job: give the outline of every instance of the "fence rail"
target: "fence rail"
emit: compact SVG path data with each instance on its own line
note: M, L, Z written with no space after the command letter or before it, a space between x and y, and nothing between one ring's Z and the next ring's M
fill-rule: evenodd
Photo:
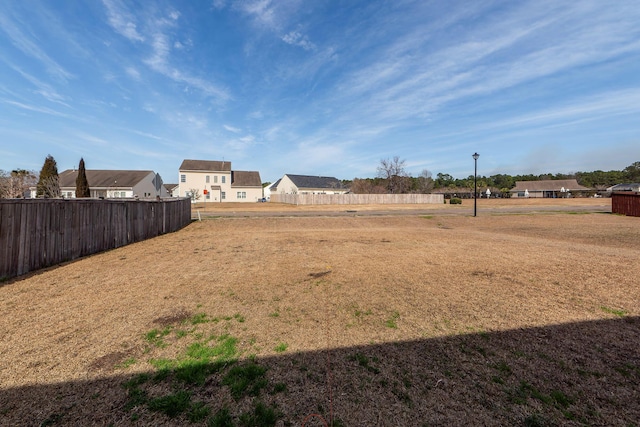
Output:
M275 202L300 205L350 205L373 204L444 204L444 197L442 194L271 194L270 201Z
M175 231L185 226L190 222L191 204L189 199L164 199L155 201L131 200L59 199L14 199L0 201L0 279L13 277L42 268Z
M612 213L625 215L630 216L640 217L640 193L622 193L618 192L612 194Z

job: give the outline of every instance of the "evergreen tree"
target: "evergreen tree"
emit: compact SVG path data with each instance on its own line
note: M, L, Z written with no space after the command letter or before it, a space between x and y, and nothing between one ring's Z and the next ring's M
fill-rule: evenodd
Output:
M37 197L43 197L47 198L60 196L60 189L59 185L57 164L54 158L49 154L46 158L40 173L37 185Z
M90 197L90 190L86 175L84 159L82 157L79 164L77 179L76 177L76 198L83 198Z

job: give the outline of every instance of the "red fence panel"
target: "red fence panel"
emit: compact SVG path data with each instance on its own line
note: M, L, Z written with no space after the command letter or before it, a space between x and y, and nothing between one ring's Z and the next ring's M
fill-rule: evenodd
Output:
M640 193L612 193L612 213L625 215L630 216L640 217Z

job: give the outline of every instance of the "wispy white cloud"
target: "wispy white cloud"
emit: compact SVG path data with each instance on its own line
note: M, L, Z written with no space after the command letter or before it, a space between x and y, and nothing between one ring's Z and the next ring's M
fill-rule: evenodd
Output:
M140 81L141 77L141 76L140 72L134 67L130 66L125 68L126 73L132 78L137 81Z
M27 104L11 100L5 99L0 99L0 101L8 105L16 107L22 109L35 112L40 113L61 117L70 117L68 114L49 108Z
M16 66L10 64L10 67L37 88L33 92L42 96L49 101L63 105L67 107L70 107L65 96L59 94L57 90L52 86L44 82L30 74L25 72L20 68Z
M103 0L103 3L107 10L107 16L109 25L119 34L132 41L142 42L146 39L138 32L136 20L135 16L129 12L124 4L118 0Z
M619 20L619 15L595 17L599 25L585 25L582 21L593 22L594 16L587 20L583 15L594 12L575 3L556 11L550 18L543 5L532 4L513 11L513 15L501 16L485 28L470 28L460 40L453 39L443 46L416 45L412 32L393 42L379 55L380 59L358 69L343 82L340 95L355 100L359 97L368 116L380 119L393 120L427 116L451 102L476 96L490 94L588 64L597 63L630 51L638 51L640 45L638 28L634 28L630 19Z
M240 133L242 130L240 128L229 126L231 125L223 125L224 129L225 129L230 132L235 133Z
M296 30L282 36L282 40L289 45L298 46L308 51L314 50L316 49L316 45L310 41L307 36L303 34Z
M26 34L21 28L26 26L24 23L20 22L20 18L16 16L9 17L4 13L0 12L0 29L5 32L10 39L13 45L25 54L41 62L45 67L48 73L60 80L65 82L74 77L72 73L69 72L48 55L46 51L41 47L36 38L31 35ZM17 24L20 23L20 27Z

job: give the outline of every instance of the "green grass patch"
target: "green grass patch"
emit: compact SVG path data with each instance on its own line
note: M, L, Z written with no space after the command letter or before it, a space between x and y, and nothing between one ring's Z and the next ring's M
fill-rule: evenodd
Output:
M230 388L231 395L237 400L246 395L257 396L262 388L263 388L267 385L267 381L264 377L267 369L254 363L249 363L244 365L232 367L223 378L222 383Z
M371 315L372 313L373 312L369 309L365 311L364 311L357 309L354 313L355 317L359 317Z
M252 412L247 412L242 414L239 419L240 426L245 427L270 427L275 426L279 418L282 416L276 406L268 406L261 402L257 402Z
M209 427L234 427L233 419L228 408L224 407L218 411L208 420L207 425Z
M201 324L204 323L208 323L210 320L207 315L206 313L197 313L192 316L189 320L189 322L193 325Z
M203 385L207 377L213 373L218 371L228 364L235 362L239 353L237 349L237 339L227 334L217 338L215 345L210 345L200 342L193 343L187 347L185 354L177 359L152 359L148 362L158 369L155 380L164 380L169 374L173 373L177 379L189 384Z
M348 357L348 360L357 362L359 366L365 368L366 370L375 374L379 374L380 370L374 366L370 365L371 360L368 357L361 353L356 353ZM372 358L372 361L378 362L378 358Z
M191 405L191 396L189 392L182 390L173 394L151 399L148 403L148 407L151 411L160 412L172 418L174 418L186 411Z
M397 329L397 321L400 317L400 316L399 312L395 311L394 311L391 316L390 318L385 321L385 326L389 328L396 329Z
M163 348L168 345L164 342L164 338L172 331L172 326L168 326L161 330L155 329L148 332L144 335L145 340L150 344L156 347Z
M211 409L203 402L197 401L199 402L192 402L188 409L187 415L187 419L192 423L198 423L203 421L211 414Z
M129 411L135 407L144 405L148 402L148 398L147 394L145 390L140 389L140 386L148 381L150 378L149 374L138 374L121 385L127 390L127 400L125 404L125 410Z
M115 365L115 368L120 369L125 369L135 364L136 363L136 359L134 358L127 358L127 359L120 363Z
M621 317L623 317L629 313L624 310L620 309L615 309L604 306L600 306L601 310L606 313L612 314Z
M279 343L274 349L275 352L281 353L286 351L288 347L288 344L284 343Z

